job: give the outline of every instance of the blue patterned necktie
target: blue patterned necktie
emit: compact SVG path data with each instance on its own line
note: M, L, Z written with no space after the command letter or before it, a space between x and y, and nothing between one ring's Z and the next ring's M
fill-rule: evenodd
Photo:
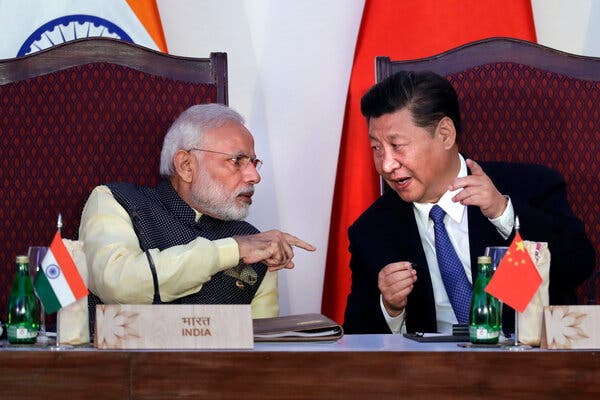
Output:
M472 287L468 280L463 266L448 236L443 220L446 213L440 206L434 205L429 214L434 223L435 247L439 268L445 288L458 321L461 324L469 323L470 303L471 299Z

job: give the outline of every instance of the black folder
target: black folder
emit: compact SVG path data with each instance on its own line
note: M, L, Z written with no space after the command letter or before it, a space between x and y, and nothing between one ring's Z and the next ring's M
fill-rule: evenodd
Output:
M315 313L309 313L269 318L253 319L254 337L254 342L303 342L326 341L335 341L339 339L343 336L343 328L336 322L321 314Z

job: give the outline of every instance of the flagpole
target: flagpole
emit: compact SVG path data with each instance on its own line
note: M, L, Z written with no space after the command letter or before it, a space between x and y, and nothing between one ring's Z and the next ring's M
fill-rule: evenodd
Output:
M518 334L518 312L515 308L515 312L514 333L515 337L514 340L514 346L518 346L519 345ZM515 235L519 233L520 225L519 217L515 215Z
M508 346L508 349L512 351L518 351L531 349L531 346L527 345L523 345L519 344L519 330L518 326L519 312L515 309L514 338L514 343L512 346ZM520 224L519 217L515 215L515 227L514 225L515 232L515 236L519 234Z
M59 309L56 314L56 342L55 347L56 349L60 349L61 342L60 337L60 320L61 314ZM57 230L59 234L60 235L61 235L61 231L63 224L62 218L62 214L60 213L58 214L57 223Z

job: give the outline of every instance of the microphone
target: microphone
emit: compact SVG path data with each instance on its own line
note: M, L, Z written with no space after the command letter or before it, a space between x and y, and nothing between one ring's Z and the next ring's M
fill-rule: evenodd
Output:
M161 304L162 302L160 295L159 285L158 280L156 269L153 259L145 242L144 236L140 234L140 218L137 207L131 210L131 217L133 226L136 233L142 249L145 253L147 257L149 263L149 267L152 275L154 291L153 300L153 304Z

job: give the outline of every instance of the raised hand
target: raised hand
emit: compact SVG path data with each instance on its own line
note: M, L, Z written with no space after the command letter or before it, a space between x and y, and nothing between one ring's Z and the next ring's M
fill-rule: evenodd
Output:
M466 163L472 174L461 178L456 178L450 186L449 190L463 189L453 197L453 201L458 202L464 205L473 205L478 206L487 218L492 219L499 217L504 211L508 203L508 199L499 192L491 180L477 163L471 159L467 159Z
M407 298L413 288L414 282L416 282L416 272L413 268L411 262L397 262L386 265L378 274L378 286L382 295L383 303L389 315L393 317L400 315L404 309L407 303Z
M273 230L252 235L234 237L238 244L240 259L247 264L251 264L261 262L268 266L269 271L276 271L283 268L291 269L295 266L293 261L294 253L293 247L298 247L308 251L316 251L315 247L308 243L290 234L276 230Z

